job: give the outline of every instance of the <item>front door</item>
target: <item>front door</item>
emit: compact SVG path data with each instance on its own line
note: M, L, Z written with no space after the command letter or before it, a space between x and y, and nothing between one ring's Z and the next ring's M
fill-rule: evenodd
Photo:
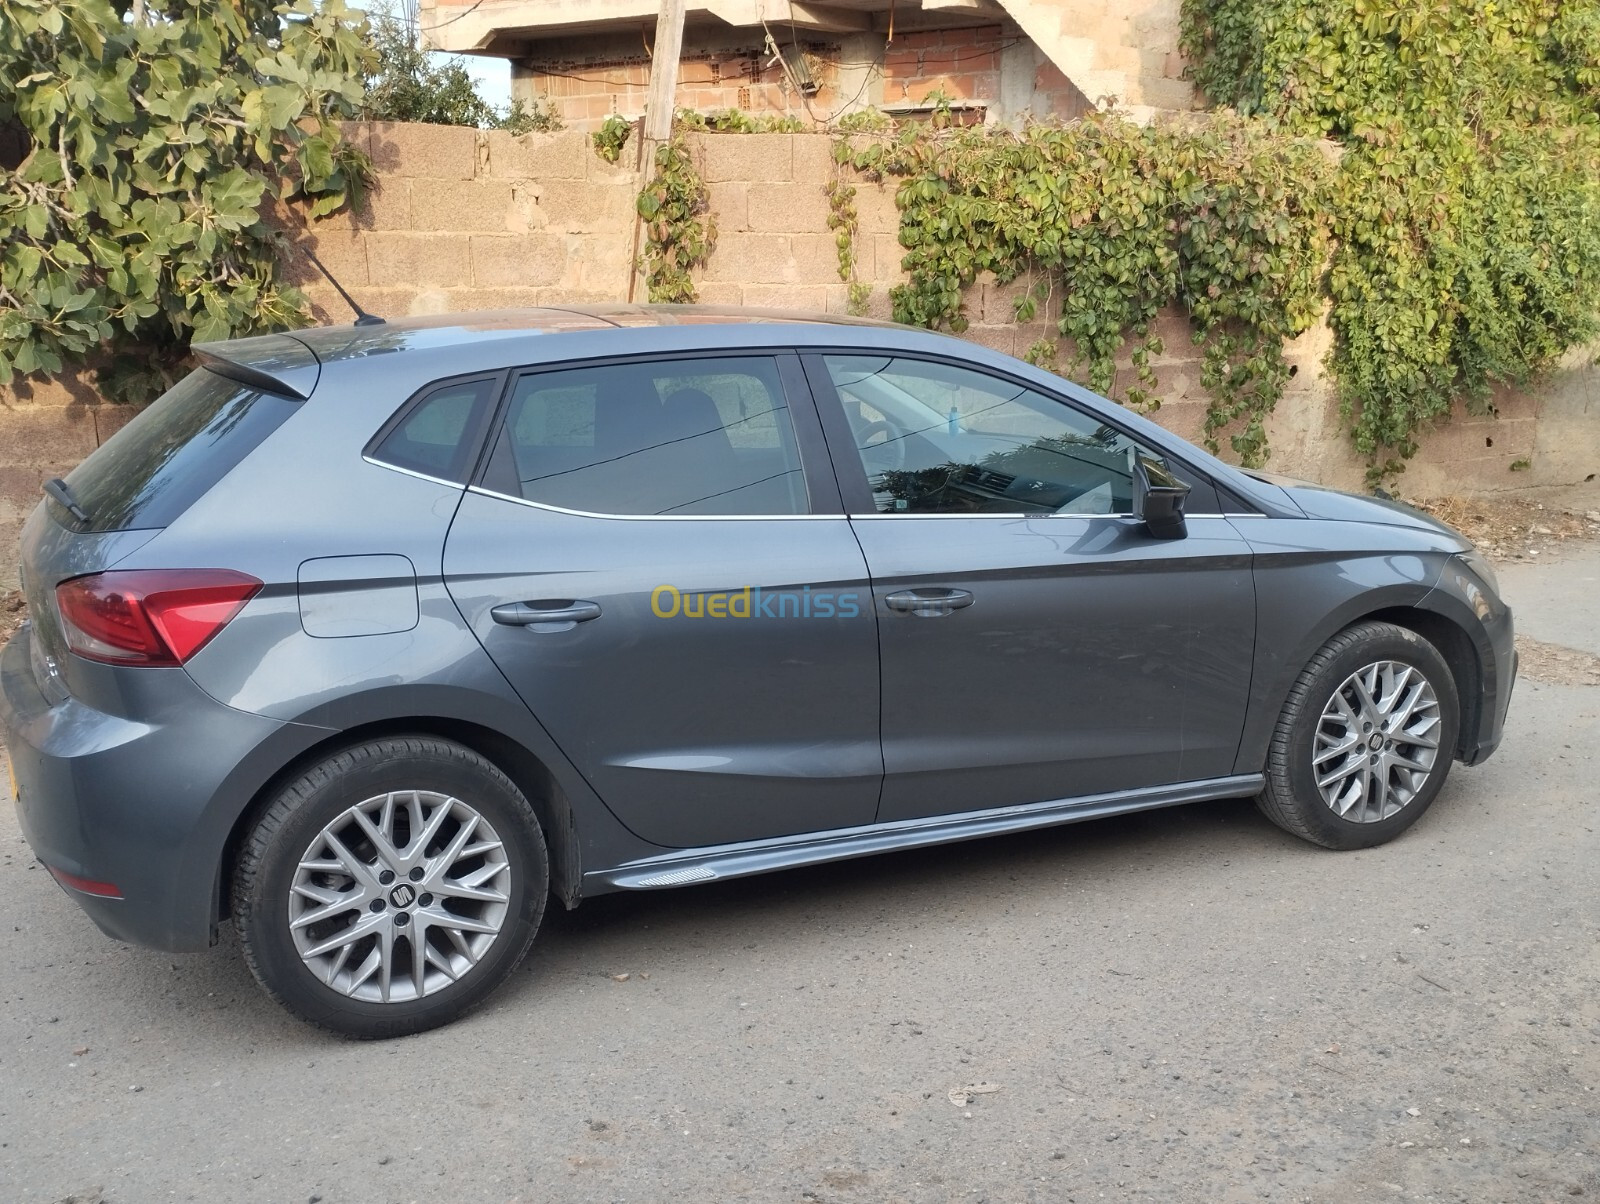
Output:
M1131 455L1142 445L1091 414L1011 380L942 362L879 354L826 355L806 360L831 437L845 495L871 573L882 660L884 785L880 821L1053 800L1231 775L1245 713L1254 639L1254 598L1249 548L1217 510L1215 490L1197 483L1186 539L1154 540L1132 516Z
M621 821L641 838L670 848L712 845L872 822L881 780L876 626L862 553L840 508L812 408L792 355L746 355L614 362L531 372L515 380L483 483L467 492L446 543L444 566L449 589L486 649L557 744Z

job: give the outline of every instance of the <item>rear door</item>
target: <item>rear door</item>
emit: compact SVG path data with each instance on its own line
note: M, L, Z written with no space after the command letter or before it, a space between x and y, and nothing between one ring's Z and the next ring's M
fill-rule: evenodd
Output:
M1007 378L940 361L876 353L818 355L806 360L852 520L868 560L881 636L885 781L878 819L889 821L1230 776L1249 690L1255 619L1249 547L1218 512L1217 494L1203 478L1194 478L1186 539L1156 540L1131 516L1131 456L1136 451L1160 455L1092 415Z
M446 583L473 629L520 696L619 819L643 839L672 848L719 844L872 822L881 780L876 626L862 553L842 509L803 376L792 354L741 354L596 362L527 372L513 380L481 483L468 490L446 541Z

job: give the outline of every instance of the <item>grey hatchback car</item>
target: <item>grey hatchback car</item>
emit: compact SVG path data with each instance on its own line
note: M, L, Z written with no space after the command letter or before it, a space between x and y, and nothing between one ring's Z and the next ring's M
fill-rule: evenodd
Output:
M454 1019L507 977L534 937L547 899L657 889L1203 800L1253 796L1274 823L1330 849L1369 847L1399 835L1435 800L1454 759L1475 765L1497 747L1515 674L1511 618L1487 565L1460 535L1408 507L1240 472L1113 403L1027 364L945 336L882 324L754 311L617 306L508 312L303 331L197 347L200 367L70 473L25 524L21 571L31 617L0 661L0 711L25 838L62 887L113 937L172 951L205 949L231 918L252 971L269 994L309 1021L358 1038L410 1033Z

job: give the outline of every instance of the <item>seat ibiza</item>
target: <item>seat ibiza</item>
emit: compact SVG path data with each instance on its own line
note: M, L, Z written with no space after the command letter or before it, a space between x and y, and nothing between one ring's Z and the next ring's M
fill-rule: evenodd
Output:
M1401 834L1435 799L1454 760L1475 765L1496 748L1515 674L1511 618L1488 567L1464 538L1413 509L1233 469L1126 409L1018 360L926 331L841 319L705 308L536 309L304 331L198 347L198 368L74 470L51 484L23 530L21 574L32 619L4 651L0 709L24 835L54 877L110 936L167 950L203 950L231 920L253 973L272 996L309 1021L358 1038L411 1033L455 1018L504 980L532 941L547 901L677 886L1203 800L1250 796L1285 830L1334 850L1373 846Z

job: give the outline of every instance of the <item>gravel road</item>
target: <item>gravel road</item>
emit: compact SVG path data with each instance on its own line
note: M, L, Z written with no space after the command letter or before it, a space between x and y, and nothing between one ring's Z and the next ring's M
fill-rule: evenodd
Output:
M599 898L551 919L524 968L483 1010L447 1030L378 1045L347 1044L299 1026L257 993L230 938L208 954L177 959L105 940L31 860L6 799L0 813L0 1200L322 1202L733 1199L800 1201L1563 1201L1600 1195L1600 846L1596 813L1600 688L1523 678L1502 751L1482 768L1457 770L1430 813L1394 845L1360 853L1322 853L1272 828L1245 802L1206 805L676 892ZM1521 628L1542 642L1600 654L1600 552L1592 547L1505 574Z

